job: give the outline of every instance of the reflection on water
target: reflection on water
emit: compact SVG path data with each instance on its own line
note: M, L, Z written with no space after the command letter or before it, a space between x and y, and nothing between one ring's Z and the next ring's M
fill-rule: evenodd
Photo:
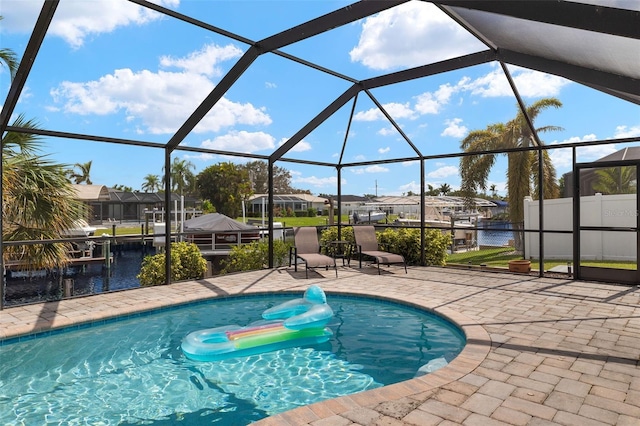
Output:
M510 241L514 239L511 222L505 221L479 221L478 238L478 244L481 246L493 246L498 247L510 245ZM482 229L483 228L490 228L490 230Z
M144 256L155 254L154 248L146 248L146 252L140 248L125 250L115 250L113 254L113 262L108 271L103 263L99 263L69 267L62 275L57 271L7 272L6 279L5 304L9 306L35 302L60 300L65 294L74 296L94 294L111 291L133 288L141 286L136 276L140 271L140 267Z

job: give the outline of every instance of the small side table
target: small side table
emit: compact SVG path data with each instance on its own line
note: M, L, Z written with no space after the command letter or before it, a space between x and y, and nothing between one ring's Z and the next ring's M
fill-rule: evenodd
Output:
M350 262L353 251L353 243L348 241L340 240L328 242L329 254L335 259L341 258L342 260L343 266L345 266L345 258L347 262L347 266L350 266Z

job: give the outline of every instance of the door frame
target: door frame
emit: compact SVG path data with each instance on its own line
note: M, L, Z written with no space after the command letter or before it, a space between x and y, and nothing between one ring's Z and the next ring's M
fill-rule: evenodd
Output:
M573 172L573 257L575 279L611 282L633 285L640 285L640 271L636 266L636 270L630 270L611 268L587 266L582 266L580 262L580 239L581 231L626 232L634 232L636 236L635 240L636 246L636 263L640 254L640 235L638 231L640 222L640 197L638 197L638 188L636 183L636 219L634 227L588 226L582 226L580 222L580 172L585 169L620 167L631 166L636 168L636 180L638 176L638 170L640 170L640 159L636 160L602 161L587 163L574 163Z

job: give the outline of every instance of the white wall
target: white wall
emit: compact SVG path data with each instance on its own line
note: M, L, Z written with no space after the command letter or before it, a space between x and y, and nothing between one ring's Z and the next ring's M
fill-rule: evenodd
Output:
M636 199L636 194L605 195L597 194L593 196L581 197L580 213L582 226L635 227L637 218ZM581 231L581 258L587 260L636 260L636 233L630 232ZM573 231L573 203L571 198L544 200L544 230L556 230ZM571 259L573 255L573 234L554 234L544 233L544 250L545 258L554 259ZM539 201L524 199L524 223L525 229L539 229ZM539 235L532 232L525 235L525 257L539 258Z

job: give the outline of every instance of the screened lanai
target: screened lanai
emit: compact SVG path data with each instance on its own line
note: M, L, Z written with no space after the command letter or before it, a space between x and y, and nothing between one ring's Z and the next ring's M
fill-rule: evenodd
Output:
M117 179L141 179L144 174L159 173L167 187L171 187L170 164L176 158L198 161L201 169L217 161L267 161L272 189L274 165L294 169L298 184L311 186L315 192L336 194L339 207L341 194L370 193L373 179L390 196L409 191L424 195L428 183L460 178L459 162L465 157L535 151L540 159L550 155L569 170L588 169L596 152L608 153L640 142L640 5L632 0L534 1L502 1L214 2L207 6L188 0L95 2L90 8L75 0L21 2L7 0L3 2L3 46L16 52L20 64L13 80L6 72L0 74L6 94L0 117L1 133L36 134L46 141L46 152L70 164L92 159L105 184L124 183ZM640 244L637 223L624 224L624 231L614 223L580 223L580 205L569 201L564 212L574 223L554 226L555 216L546 217L542 161L537 173L521 170L526 179L539 179L530 196L538 205L528 233L534 238L543 273L547 240L557 238L569 247L568 257L579 263L580 234L607 230L632 238L636 258ZM518 112L528 124L528 144L516 147L462 149L460 142L469 132L511 119ZM562 96L570 91L572 102L563 101L562 114L530 117L526 108L542 96ZM18 114L41 118L38 130L15 123ZM546 140L549 129L570 129ZM276 194L270 190L267 205L272 213ZM391 187L392 176L406 179ZM273 215L269 216L269 232L273 234ZM167 191L164 205L170 205L171 193ZM496 181L506 194L507 182ZM637 265L631 280L637 282ZM478 71L483 78L468 77ZM606 121L608 130L597 127ZM160 40L158 34L173 35Z

